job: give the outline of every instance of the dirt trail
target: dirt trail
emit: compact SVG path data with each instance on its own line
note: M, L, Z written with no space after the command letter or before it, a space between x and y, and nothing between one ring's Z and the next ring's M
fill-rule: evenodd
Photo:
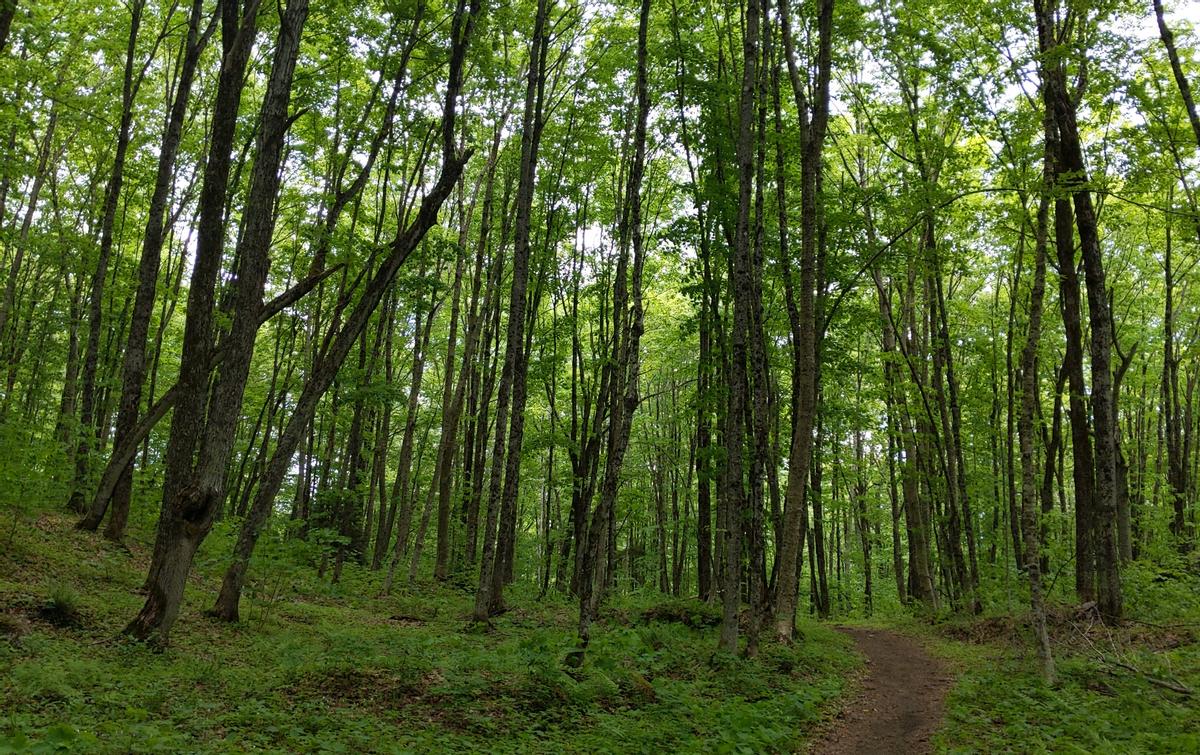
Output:
M842 632L853 638L867 660L865 675L859 690L838 715L830 728L813 743L810 752L822 755L861 755L870 754L902 755L931 752L931 738L941 724L944 698L953 680L944 664L932 657L914 640L887 631L855 628L840 628Z

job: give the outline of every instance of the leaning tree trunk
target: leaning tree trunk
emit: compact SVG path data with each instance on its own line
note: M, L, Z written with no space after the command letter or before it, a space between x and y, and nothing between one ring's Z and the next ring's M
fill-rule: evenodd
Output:
M231 291L232 321L224 338L225 354L215 380L207 413L201 405L196 429L199 453L194 466L189 458L175 460L181 466L167 471L176 478L174 490L164 488L163 508L147 585L147 602L125 631L138 639L155 638L166 643L182 602L184 585L195 551L210 530L223 502L225 478L252 357L269 263L270 245L275 225L275 204L279 189L284 138L290 123L288 110L301 33L308 14L308 0L292 0L281 18L273 63L263 102L257 137L257 151L243 215L244 223L235 254L239 264ZM212 334L191 328L192 336L200 338L198 354L191 353L186 337L181 375L201 386L208 383L209 368L207 344ZM201 311L202 320L207 320L213 312ZM172 426L172 436L186 428ZM210 393L202 389L202 403Z
M212 366L213 330L217 275L221 266L226 238L225 205L231 169L237 118L245 82L245 72L256 35L258 3L251 0L243 13L239 0L221 0L222 50L221 63L211 121L213 125L208 139L209 147L199 199L195 257L189 284L183 339L183 353L164 461L163 495L154 555L146 584L148 588L154 581L154 573L168 556L158 548L165 541L170 503L178 498L193 467L193 461L203 429ZM110 467L119 466L112 481L113 486L129 461L121 461L117 466L110 460Z
M422 202L415 218L390 244L388 254L368 283L361 297L331 340L328 349L320 354L316 367L307 379L291 416L277 443L276 448L265 470L249 514L239 534L233 562L225 574L221 590L212 613L227 620L236 620L241 591L252 552L299 443L314 415L321 397L333 382L339 369L403 264L437 221L438 212L459 178L472 153L469 149L461 153L455 150L454 139L457 100L461 92L464 61L473 26L478 15L478 0L473 0L468 12L464 0L459 0L455 10L447 89L442 119L442 164L439 176Z
M101 232L98 254L92 276L89 297L88 335L84 352L81 389L79 438L75 461L75 479L68 508L82 512L90 470L94 436L100 423L96 411L96 385L103 314L104 287L109 274L108 263L114 243L114 226L124 175L125 162L131 135L133 103L141 77L135 74L137 41L146 0L135 0L130 6L131 20L126 49L121 103L122 109L117 133L114 161L105 191L100 224Z
M1166 24L1164 16L1164 10L1161 0L1152 0L1160 36L1166 50L1173 74L1187 113L1192 130L1199 146L1200 144L1200 115L1198 115L1190 84L1184 72L1176 47L1173 32Z
M166 238L167 224L165 218L174 176L176 159L181 141L189 97L200 57L215 26L202 30L200 24L204 14L203 1L193 0L176 91L160 149L156 174L142 245L142 254L138 271L138 282L123 359L122 385L113 443L116 448L128 439L136 424L147 370L147 340L155 299L162 251ZM112 495L93 499L87 515L78 526L92 531L98 527L111 503L112 512L104 535L115 542L123 538L129 511L132 483L132 465L127 465Z

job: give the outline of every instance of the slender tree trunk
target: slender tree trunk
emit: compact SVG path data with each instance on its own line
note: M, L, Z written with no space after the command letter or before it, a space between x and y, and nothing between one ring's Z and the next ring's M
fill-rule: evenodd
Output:
M127 440L137 421L147 368L147 339L155 300L162 251L166 238L166 215L175 172L175 163L181 141L191 89L201 55L216 25L201 29L204 12L202 0L193 0L180 68L179 78L159 153L157 171L142 243L142 254L138 272L138 284L123 359L122 385L113 446L118 446ZM93 530L97 528L111 502L112 512L104 535L115 542L123 538L129 510L132 484L132 465L125 468L111 497L93 499L87 515L79 524L79 528Z
M445 385L442 435L434 477L438 495L437 512L437 545L434 575L440 581L448 580L450 564L450 530L451 488L454 459L457 449L457 434L468 384L473 376L472 369L483 323L478 308L481 286L489 268L485 263L492 218L495 174L503 128L508 116L507 108L494 135L486 169L482 216L474 268L474 280L462 359L462 369L452 396L449 391L454 352L450 349L447 356L447 381ZM467 225L465 221L460 239L465 247ZM450 340L453 344L455 328L452 326ZM458 319L452 316L452 324Z
M618 228L619 251L612 305L612 338L615 369L609 388L609 431L606 461L597 504L590 522L580 581L579 637L585 649L590 638L590 627L596 618L601 597L607 584L606 573L613 576L614 568L600 569L601 560L615 558L615 507L621 472L631 433L633 418L639 401L640 341L643 331L642 273L645 260L642 187L645 168L647 128L650 108L647 60L648 32L651 0L642 0L640 6L635 85L637 109L632 158ZM626 302L626 274L632 249L631 302Z
M1200 146L1200 120L1192 93L1190 84L1184 72L1175 44L1174 35L1171 29L1167 26L1164 16L1164 8L1161 0L1152 0L1160 36L1166 50L1176 84L1184 104L1194 136ZM4 45L0 41L0 49Z
M120 119L112 168L105 191L102 211L100 244L90 286L88 332L84 354L81 389L79 444L75 457L76 473L69 508L75 511L82 511L91 468L94 438L102 424L96 410L97 389L96 385L103 316L104 287L109 273L109 263L114 241L114 228L124 175L125 164L131 133L134 98L142 77L135 72L137 42L146 0L133 0L129 7L131 18L125 56Z
M236 620L241 591L252 552L302 436L312 420L321 397L333 382L339 369L403 264L436 222L440 208L461 176L472 151L457 152L454 145L457 100L461 92L464 62L472 30L479 13L478 0L473 0L468 12L464 0L459 0L453 17L451 52L442 120L442 165L437 179L423 200L415 217L407 227L400 230L390 244L388 253L368 282L361 297L321 354L315 369L307 379L292 414L278 440L275 451L265 470L249 514L239 534L233 561L224 577L221 590L212 613L226 620Z
M1172 516L1170 524L1170 531L1182 548L1186 548L1186 536L1187 528L1185 518L1187 502L1186 461L1184 457L1183 440L1184 431L1180 404L1178 371L1179 359L1175 354L1174 277L1171 219L1167 218L1164 253L1164 292L1162 402L1163 433L1166 450L1167 486Z
M1021 357L1021 408L1019 428L1022 481L1021 485L1023 558L1026 574L1030 584L1031 608L1041 674L1047 685L1055 682L1054 664L1047 631L1041 579L1039 506L1037 500L1034 439L1035 406L1038 388L1038 347L1040 339L1046 272L1046 254L1049 219L1050 198L1047 193L1039 202L1036 225L1035 268L1030 298L1028 331ZM1056 183L1055 152L1057 146L1052 118L1048 110L1045 117L1046 151L1044 176L1047 191Z
M815 288L817 281L817 263L822 207L819 193L822 153L828 117L832 35L833 0L821 0L818 7L818 47L813 103L807 103L806 87L800 76L796 55L788 0L779 0L779 12L784 52L792 91L800 120L801 154L801 237L799 302L788 306L792 335L793 363L793 424L789 455L789 471L785 494L784 519L774 611L775 636L789 642L793 636L799 585L799 571L809 503L806 489L810 481L815 445L813 434L816 408L818 373ZM789 265L785 270L785 285L790 286L791 273ZM781 260L788 264L788 255L781 246ZM819 510L819 501L812 501L814 512ZM777 167L777 183L782 172Z
M414 332L412 379L407 404L406 420L397 467L397 473L394 491L401 497L391 503L392 508L398 511L397 515L395 544L383 588L383 594L389 594L397 566L407 552L414 501L410 491L415 434L419 410L419 399L436 306L431 299L426 316L420 318ZM389 521L381 536L381 547L385 547L391 540L393 524Z
M475 621L485 621L503 608L504 550L512 545L499 542L500 537L515 530L521 448L523 444L525 399L527 394L526 378L528 359L524 349L530 249L530 223L539 145L543 126L542 111L547 63L549 0L539 0L532 38L521 133L520 178L517 192L512 274L504 362L499 385L496 415L496 436L480 577L473 613Z
M873 608L873 597L872 584L873 570L871 557L872 553L871 528L868 512L867 494L868 490L866 476L863 433L859 429L854 436L855 458L855 478L852 492L856 514L856 528L858 532L863 557L864 597L864 611L867 616L871 615ZM859 379L859 389L861 393L861 373Z

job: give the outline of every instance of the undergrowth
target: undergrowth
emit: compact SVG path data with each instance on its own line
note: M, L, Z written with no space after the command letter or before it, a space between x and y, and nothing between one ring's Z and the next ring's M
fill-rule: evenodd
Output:
M960 676L947 701L945 725L935 740L939 751L954 753L993 752L1046 753L1109 753L1117 755L1200 752L1200 580L1186 569L1133 563L1123 570L1127 620L1120 627L1108 627L1096 620L1093 612L1061 601L1049 607L1048 622L1059 680L1051 687L1041 681L1027 611L947 620L934 624L935 649L952 660Z
M487 628L469 624L470 590L420 583L379 598L379 574L348 566L338 586L317 579L314 555L283 540L265 547L237 626L203 617L214 596L233 527L221 524L199 554L183 614L165 651L123 639L118 631L140 606L138 590L148 559L148 529L122 547L74 530L68 516L32 513L0 556L0 752L674 752L678 751L755 752L794 751L839 694L857 662L844 637L816 623L801 622L802 641L787 647L766 642L755 660L715 655L716 633L709 606L650 594L619 597L602 615L581 669L562 663L575 644L575 604L553 593L543 599L515 588L508 611Z

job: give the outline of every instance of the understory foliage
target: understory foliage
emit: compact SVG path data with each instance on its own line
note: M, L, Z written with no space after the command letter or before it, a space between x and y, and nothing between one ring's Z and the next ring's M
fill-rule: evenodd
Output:
M148 553L147 531L136 528L127 551L70 531L70 519L46 513L3 553L0 600L6 607L0 641L0 703L6 713L0 727L0 752L242 752L266 750L300 752L435 752L762 751L792 750L829 708L857 663L845 638L813 621L802 624L806 643L773 649L752 660L731 657L712 664L715 622L685 620L714 613L696 600L667 601L652 591L624 596L605 609L586 664L573 670L562 663L575 644L572 605L554 596L539 602L534 591L521 592L525 606L496 619L494 631L471 630L465 619L470 609L470 591L429 585L419 593L377 598L369 572L352 565L334 587L316 576L318 553L309 548L269 560L283 575L253 586L243 624L236 630L198 615L203 603L192 600L172 647L162 652L112 635L106 628L137 606L136 591ZM202 552L193 586L199 594L217 589L220 560ZM76 596L78 621L66 626L42 610L65 593ZM206 549L232 548L231 530L217 527Z

